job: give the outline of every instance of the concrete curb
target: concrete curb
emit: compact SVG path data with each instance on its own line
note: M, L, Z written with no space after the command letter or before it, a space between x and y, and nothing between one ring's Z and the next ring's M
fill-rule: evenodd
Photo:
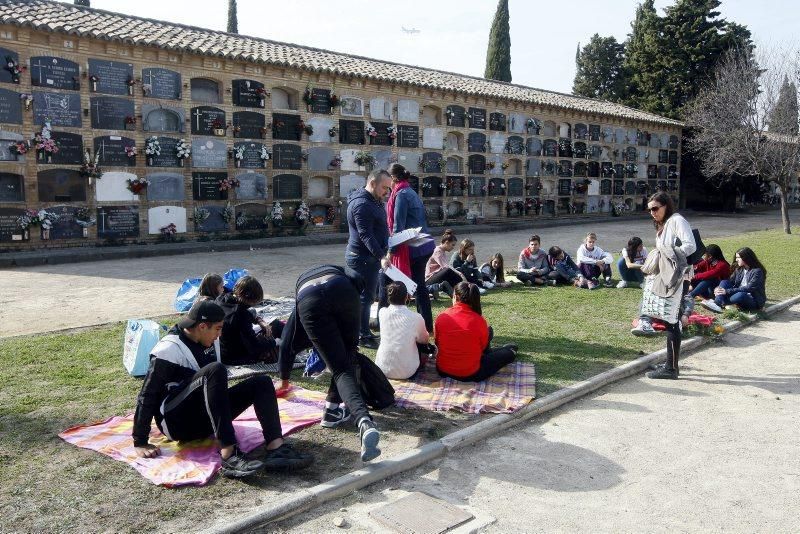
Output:
M505 430L595 391L605 386L633 375L666 358L666 349L662 349L554 392L539 399L512 414L501 414L482 421L423 446L352 472L311 488L300 490L280 501L257 509L250 515L229 524L217 524L204 531L210 533L231 533L252 530L277 520L283 519L348 494L389 477L415 468L431 460L444 457L450 452L486 439ZM763 312L768 316L772 316L800 302L800 294L771 306ZM709 338L695 336L682 342L682 351L693 351L711 342ZM759 320L757 317L747 321L731 321L722 326L726 333L737 331Z

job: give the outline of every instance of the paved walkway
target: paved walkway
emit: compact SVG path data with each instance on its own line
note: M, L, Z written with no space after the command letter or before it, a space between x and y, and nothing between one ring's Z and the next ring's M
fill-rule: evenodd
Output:
M336 515L347 519L349 532L385 531L367 512L418 490L470 510L476 515L497 518L487 532L800 532L800 457L797 453L800 418L800 304L772 319L725 336L724 342L691 355L682 364L680 381L653 381L640 376L612 385L585 399L567 405L546 417L396 478L384 482L342 500L271 527L277 531L331 532Z
M0 296L0 337L41 332L170 313L176 291L183 279L209 272L223 272L232 267L246 268L263 283L266 293L275 296L291 296L298 275L310 266L322 263L343 263L344 245L337 244L248 251L236 251L13 268L2 271L4 290ZM514 265L520 249L525 246L531 233L540 233L544 247L557 244L574 254L588 230L598 233L598 245L616 255L632 235L640 235L648 246L653 242L653 225L647 220L622 218L608 223L580 222L571 226L541 227L498 233L459 234L459 238L470 237L475 241L478 254L482 259L497 251L503 253L508 267ZM780 226L780 213L772 211L745 215L735 214L690 217L693 226L699 228L707 243L709 238ZM800 210L793 210L791 216L796 221L800 215Z

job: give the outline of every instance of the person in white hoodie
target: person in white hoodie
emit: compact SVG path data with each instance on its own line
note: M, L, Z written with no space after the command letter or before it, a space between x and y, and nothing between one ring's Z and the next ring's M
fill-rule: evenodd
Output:
M433 352L433 347L428 347L430 336L422 316L407 307L408 293L405 285L399 282L393 282L387 285L387 294L389 306L379 309L379 318L382 330L381 340L377 351L375 363L383 371L387 378L402 380L412 378L426 363L429 354Z
M614 260L612 255L596 245L597 237L595 233L591 232L587 234L583 244L578 248L577 255L578 267L584 277L587 281L589 289L596 289L599 285L599 277L602 276L606 287L612 287L612 280L611 282L612 273L611 266Z

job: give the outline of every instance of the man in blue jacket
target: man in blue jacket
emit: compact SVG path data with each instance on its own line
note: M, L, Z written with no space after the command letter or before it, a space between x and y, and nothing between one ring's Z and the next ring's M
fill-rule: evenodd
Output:
M345 257L347 266L359 273L365 281L365 287L361 297L361 308L359 346L378 349L378 341L369 328L370 310L376 296L379 272L382 261L387 254L389 234L386 211L383 201L391 188L391 176L384 170L375 170L370 173L364 188L352 192L348 197L347 219L349 228L349 237Z

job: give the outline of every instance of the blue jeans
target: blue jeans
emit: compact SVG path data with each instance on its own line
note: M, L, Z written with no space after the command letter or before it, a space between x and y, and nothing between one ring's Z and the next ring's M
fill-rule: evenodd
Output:
M752 295L746 292L739 292L731 295L726 295L716 296L715 299L716 304L721 307L727 304L737 305L743 310L753 311L760 309ZM728 280L722 280L718 287L726 289L733 287L732 283Z
M570 283L576 279L581 275L580 271L569 266L557 263L547 276L550 278L562 282Z
M706 298L710 298L714 297L713 290L717 287L719 283L719 279L700 280L694 287L690 293L692 298L699 296Z
M359 332L361 336L368 336L372 335L369 327L370 313L372 304L375 300L378 286L378 278L380 267L379 260L373 256L364 256L354 254L348 251L345 256L347 266L351 268L360 274L364 280L364 290L360 297L361 306L360 317Z
M626 261L624 257L620 257L617 262L617 265L621 280L628 282L643 283L644 281L644 275L640 269L632 269L628 268Z

